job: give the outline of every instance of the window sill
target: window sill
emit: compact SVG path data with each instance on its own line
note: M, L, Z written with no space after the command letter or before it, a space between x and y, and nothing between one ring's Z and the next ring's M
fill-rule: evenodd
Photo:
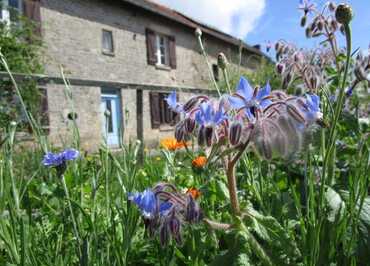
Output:
M165 125L160 125L159 130L161 132L165 132L172 131L174 130L174 126L169 125L167 124L163 124Z
M115 56L114 52L102 51L102 54L108 56L114 57Z
M171 67L169 66L160 64L156 64L155 67L156 69L161 70L170 71L171 69Z

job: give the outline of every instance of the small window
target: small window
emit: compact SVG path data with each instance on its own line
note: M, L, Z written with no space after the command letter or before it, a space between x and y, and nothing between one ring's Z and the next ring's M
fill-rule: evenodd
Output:
M113 35L112 31L104 30L102 32L102 51L104 54L113 55L114 53Z
M156 34L156 46L157 64L160 65L164 65L169 66L169 53L168 42L169 44L168 38L167 36L159 34Z
M212 67L213 75L215 80L218 81L219 81L219 69L217 64L213 64Z

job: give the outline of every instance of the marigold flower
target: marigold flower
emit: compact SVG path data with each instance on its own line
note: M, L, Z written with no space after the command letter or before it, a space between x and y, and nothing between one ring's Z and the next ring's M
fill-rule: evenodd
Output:
M199 156L195 158L192 162L193 167L198 168L202 168L206 165L207 161L207 158L204 156Z
M201 195L201 194L200 190L197 189L193 187L189 188L188 188L186 192L188 194L192 196L194 200L195 199L196 199L200 197Z
M166 139L162 139L160 143L161 147L165 148L166 149L172 151L176 151L174 150L180 149L186 146L186 143L183 141L178 141L174 138L164 138Z

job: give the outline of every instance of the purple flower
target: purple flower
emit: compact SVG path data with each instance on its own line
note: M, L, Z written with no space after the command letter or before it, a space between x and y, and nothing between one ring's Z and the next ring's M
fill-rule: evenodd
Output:
M56 167L64 165L67 162L65 161L69 161L77 159L79 156L79 151L78 151L74 149L67 149L60 153L53 153L49 152L45 154L42 162L44 166L51 167Z
M245 109L246 114L249 120L254 120L257 110L264 109L272 103L268 98L269 94L270 96L271 88L269 82L263 88L258 90L252 88L247 79L241 76L236 93L228 98L230 104L232 108L239 110Z

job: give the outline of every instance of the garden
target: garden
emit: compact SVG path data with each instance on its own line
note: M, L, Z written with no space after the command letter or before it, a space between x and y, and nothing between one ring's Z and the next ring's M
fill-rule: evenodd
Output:
M80 147L78 127L74 131L74 139L62 148L53 147L48 141L34 104L36 95L30 81L24 89L14 78L13 72L41 71L41 65L31 58L37 53L34 46L27 49L7 34L1 41L1 70L8 72L9 80L1 84L0 104L13 92L20 108L1 110L0 125L0 265L273 265L370 265L370 160L369 115L370 51L366 54L352 48L351 21L355 19L350 5L329 3L319 6L303 0L299 8L302 15L301 26L307 38L320 40L320 47L313 50L303 49L285 40L278 40L266 48L274 52L275 58L253 73L241 73L233 69L223 53L218 54L218 66L222 71L222 79L218 82L211 77L209 84L217 96L197 95L179 103L175 90L166 99L168 106L181 117L174 129L172 138L162 139L157 150L149 150L139 141L122 144L120 151L112 151L104 144L94 153L86 153ZM32 132L35 144L26 146L19 142L17 133L26 130ZM208 64L207 52L202 44L202 31L198 29L193 33ZM20 65L23 59L13 55L28 56L27 66ZM345 47L341 48L338 38L345 38ZM21 114L21 120L14 120L17 113Z

